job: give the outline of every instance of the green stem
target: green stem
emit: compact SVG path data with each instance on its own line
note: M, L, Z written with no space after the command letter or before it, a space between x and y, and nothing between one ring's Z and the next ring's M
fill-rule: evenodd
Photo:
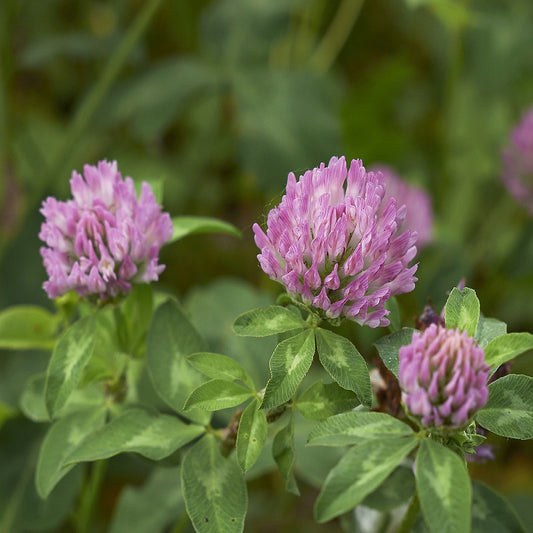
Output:
M91 529L91 525L94 513L105 475L105 471L107 466L107 461L101 460L91 464L89 475L82 490L79 506L74 519L75 523L75 529L77 533L88 533Z
M340 51L344 45L358 17L365 0L342 0L333 19L324 36L310 59L310 63L313 68L322 73L326 72L332 65Z
M405 514L398 530L397 533L410 533L412 530L416 520L418 513L420 509L420 502L417 493L416 491Z
M59 176L63 176L70 169L70 158L81 137L104 98L117 78L131 51L146 29L162 0L150 0L146 2L117 48L109 59L96 83L83 101L65 132L63 142L53 159L45 178L41 183L40 188L36 192L38 202L46 186Z

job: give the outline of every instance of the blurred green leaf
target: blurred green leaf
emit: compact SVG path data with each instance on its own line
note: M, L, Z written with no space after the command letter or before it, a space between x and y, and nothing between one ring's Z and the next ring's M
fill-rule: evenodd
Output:
M390 314L386 317L390 320L389 330L393 333L397 331L401 328L401 319L400 310L397 299L395 297L391 297L386 301L385 305L385 309L390 311Z
M233 325L233 330L237 335L259 337L268 336L303 328L307 325L300 315L285 307L277 306L272 305L264 308L254 309L246 312L237 317Z
M214 411L237 406L253 396L253 392L234 382L220 379L214 379L202 384L192 391L188 397L183 407L185 411L194 407L210 411Z
M492 432L506 437L525 440L533 438L533 377L522 375L510 374L499 379L489 385L489 398L485 406L478 413L476 419L480 425Z
M363 500L362 505L369 507L382 512L392 510L409 501L412 497L416 489L415 484L415 477L411 468L406 466L398 466L389 476L374 492L370 494Z
M349 340L328 330L317 328L316 333L317 350L320 361L327 372L340 386L346 389L354 391L363 405L370 406L372 402L372 392L368 370L365 360Z
M244 477L239 467L232 458L224 458L220 452L218 439L211 435L206 435L187 452L182 461L181 475L182 489L188 514L196 531L200 533L238 533L243 531L248 499Z
M162 414L155 414L139 408L129 408L123 412L100 429L89 439L85 439L64 458L64 464L68 465L74 463L106 459L125 452L134 452L156 461L165 458L176 450L204 433L204 427L194 424L187 425L174 416Z
M316 522L323 523L352 509L379 486L401 462L418 443L418 439L414 437L387 438L365 442L349 450L329 474L314 506Z
M315 426L308 435L308 444L316 446L345 446L353 444L358 444L367 440L378 440L390 437L399 437L412 435L413 431L408 425L384 413L372 412L350 412L336 415L331 417Z
M296 495L300 495L299 489L294 476L293 469L295 458L294 435L294 421L292 413L287 422L276 434L273 440L272 449L272 455L279 469L285 480L286 490Z
M119 497L110 527L110 533L129 533L133 530L137 533L152 533L165 530L169 526L177 521L180 516L185 510L180 484L180 468L170 468L154 467L145 483L141 486L128 486L123 489Z
M507 324L494 318L488 318L481 315L478 324L475 337L476 342L482 347L485 347L494 339L507 333Z
M53 349L55 342L55 334L59 325L60 320L58 315L54 315L45 309L37 306L16 306L3 310L0 314L0 349Z
M268 430L266 416L264 410L259 409L260 403L256 398L246 408L242 413L239 423L236 445L236 453L238 462L243 472L247 472L256 462L263 449L267 436Z
M533 335L525 332L523 333L512 333L501 335L489 342L485 348L485 360L491 367L495 368L513 359L519 355L525 352L533 349Z
M424 519L432 532L438 532L451 531L459 533L469 533L471 522L471 510L472 492L470 479L465 464L455 452L426 437L422 442L416 458L416 469L417 491Z
M200 374L189 365L186 358L190 354L202 351L204 347L204 342L178 304L172 301L167 301L155 311L147 336L147 365L157 395L178 413L183 413L183 406L188 396L203 380ZM190 409L185 416L200 423L207 423L210 417L207 412L197 409Z
M104 425L106 412L104 408L92 408L77 412L60 419L51 425L42 443L37 464L35 483L38 493L42 498L46 498L57 484L75 465L66 463L66 459L89 435L94 435L96 431Z
M301 394L300 394L295 403L297 408L306 418L313 419L323 419L336 414L353 409L360 403L353 392L340 387L337 383L329 383L325 384L321 381L317 381Z
M172 238L169 243L174 242L188 235L204 233L221 233L239 237L241 237L241 232L231 224L214 218L206 217L181 216L177 217L173 217L172 219L174 230Z
M276 407L287 401L296 393L297 389L312 364L315 348L314 331L305 331L295 336L280 342L274 351L270 360L270 365L271 377L268 382L265 391L263 402L261 407L264 409Z

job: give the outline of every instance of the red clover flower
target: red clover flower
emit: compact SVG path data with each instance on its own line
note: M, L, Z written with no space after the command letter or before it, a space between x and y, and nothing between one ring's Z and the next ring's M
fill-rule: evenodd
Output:
M385 188L381 172L366 172L361 160L353 160L348 171L344 157L332 157L327 167L323 162L319 167L305 172L297 181L293 172L289 173L286 193L278 206L271 210L268 216L266 234L257 223L253 227L255 241L261 252L258 257L261 267L270 278L282 283L295 300L313 308L324 318L346 317L369 327L387 326L390 322L385 316L390 313L384 307L390 296L413 291L417 266L408 266L416 254L416 233L408 229L400 231L406 215L406 206L398 204L394 197L384 201Z
M130 291L133 282L146 283L156 280L166 266L158 264L159 251L163 244L171 238L173 229L170 217L158 204L149 185L143 182L139 199L137 198L133 181L127 176L124 180L118 171L116 162L100 161L97 166L84 165L84 177L74 171L70 182L73 199L63 202L49 196L43 203L41 211L46 220L41 227L39 238L46 243L40 250L49 279L42 285L50 298L54 298L74 289L83 297L98 296L102 301Z
M411 344L401 347L399 351L399 379L404 404L408 412L420 421L423 426L430 429L459 430L467 426L472 420L476 412L484 406L488 398L487 382L490 368L484 361L484 350L476 344L473 338L456 329L451 330L432 323L424 332L414 332Z

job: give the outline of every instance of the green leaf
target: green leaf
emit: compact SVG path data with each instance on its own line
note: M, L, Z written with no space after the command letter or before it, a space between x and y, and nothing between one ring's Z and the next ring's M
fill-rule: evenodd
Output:
M106 459L125 452L131 452L138 453L152 460L160 460L168 456L176 450L204 433L205 429L199 425L182 423L177 417L163 414L155 414L139 408L129 408L111 421L89 439L85 440L70 453L65 459L66 464Z
M123 304L123 308L127 331L127 336L129 343L129 350L132 355L144 355L137 353L146 338L146 334L153 314L153 290L151 284L139 284L133 286L131 290Z
M109 530L110 533L150 533L166 531L171 525L176 523L181 515L185 510L179 481L180 477L180 471L178 467L171 468L155 467L147 481L141 486L127 486L121 492Z
M78 445L104 425L105 421L105 409L99 408L93 408L74 413L55 422L49 429L43 441L40 449L36 472L36 486L38 494L43 498L47 497L59 481L73 468L72 464L67 465L65 460Z
M236 227L229 223L215 218L207 217L180 216L172 218L173 228L174 228L172 237L169 243L174 242L186 236L195 234L206 233L221 233L230 235L241 238L241 233Z
M388 477L375 491L370 494L363 500L362 505L382 512L389 511L398 507L411 499L415 491L415 477L411 468L406 466L398 466Z
M455 452L432 440L427 438L422 441L416 460L416 474L417 490L424 519L432 533L469 533L471 522L471 508L472 492L470 479L464 462Z
M481 315L478 324L476 332L475 339L478 345L484 348L488 344L494 339L507 333L507 324L494 318L488 318Z
M48 413L53 417L65 404L71 394L80 382L83 372L93 353L95 345L95 316L87 316L77 321L62 334L54 348L48 368L45 389L45 400Z
M413 431L408 425L391 416L384 413L356 411L356 412L342 413L331 417L315 426L308 435L308 445L333 446L344 446L361 443L367 440L377 440L412 435Z
M315 503L315 519L321 524L339 515L352 509L381 484L419 442L416 437L402 437L368 441L350 449L335 467L330 472Z
M286 490L296 495L300 494L294 475L293 470L295 457L294 438L294 426L292 413L287 423L283 428L278 431L273 440L272 449L272 455L279 469L285 480L286 486Z
M14 409L8 405L2 402L0 402L0 429L1 429L4 422L11 418L15 418L18 414L17 410Z
M194 407L200 408L209 411L214 411L236 406L242 403L254 395L249 389L230 381L215 379L202 384L191 392L184 405L184 411Z
M353 392L342 388L336 383L332 383L324 384L321 380L312 385L299 396L296 402L296 406L301 413L307 418L312 419L323 419L336 414L351 410L360 404Z
M455 287L452 290L445 306L445 319L446 327L450 329L457 328L462 331L466 331L469 336L474 337L476 332L480 316L480 304L478 299L474 290L467 288L460 290Z
M489 396L488 401L484 408L479 411L476 418L477 422L485 428L492 432L506 437L524 440L533 438L533 377L522 375L510 374L499 379L489 385Z
M390 320L389 330L393 333L401 329L401 320L400 311L397 299L394 297L390 297L385 304L385 309L390 311L390 314L386 317Z
M346 389L354 391L363 405L368 406L372 405L372 392L369 374L365 360L349 340L328 330L317 328L316 333L317 349L320 361L327 372L340 386Z
M209 377L215 379L227 380L231 381L236 380L240 381L247 385L254 390L254 384L251 378L239 362L229 357L220 354L203 352L192 354L187 357L188 362L197 370Z
M190 322L179 305L173 301L167 301L156 310L147 334L147 366L155 389L160 397L164 401L178 413L183 413L183 406L188 396L203 380L202 376L188 364L186 356L201 351L204 347L204 343L200 336ZM190 409L185 416L200 423L205 423L209 421L210 415L201 409Z
M236 334L242 336L264 337L306 327L306 323L300 315L285 307L277 306L272 305L264 308L260 308L245 312L237 317L233 325L233 329Z
M232 458L224 458L220 453L218 440L213 435L206 435L187 452L183 459L181 475L182 489L188 514L195 529L199 533L239 533L243 531L247 505L247 494L245 481L241 470Z
M407 345L411 343L413 334L416 330L411 328L403 328L392 334L383 337L377 340L374 345L376 348L380 357L387 368L398 378L399 364L399 349L403 346Z
M525 333L511 333L499 336L493 340L489 342L485 348L485 360L488 365L495 368L506 362L527 351L533 349L533 334Z
M474 480L473 485L472 524L472 533L527 533L510 504L498 493L483 483Z
M16 306L3 310L0 314L0 349L52 349L55 343L55 334L59 324L59 319L58 315L54 315L45 309L37 306Z
M315 343L313 331L308 330L281 342L275 349L269 362L271 377L267 384L263 401L262 408L271 408L276 407L287 401L293 397L302 380L311 366L315 350Z
M258 399L251 402L243 412L240 418L237 436L236 447L237 460L243 472L247 472L256 462L263 449L267 436L268 427L265 412L264 410L259 409L260 404Z

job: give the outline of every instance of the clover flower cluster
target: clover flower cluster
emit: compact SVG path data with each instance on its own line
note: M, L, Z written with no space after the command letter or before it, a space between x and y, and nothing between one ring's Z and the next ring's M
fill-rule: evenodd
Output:
M433 237L433 214L430 197L423 189L417 187L411 186L406 182L391 168L385 165L375 166L369 169L375 172L380 171L383 175L386 190L385 195L385 201L392 197L395 198L398 205L406 204L407 212L404 224L405 227L417 233L417 239L416 244L419 249L432 241Z
M432 324L423 332L414 332L411 344L401 347L399 351L399 380L402 391L402 399L408 412L416 418L424 427L448 430L460 430L471 422L476 412L484 406L488 398L487 382L490 368L484 361L484 350L476 344L473 338L456 329L447 329L439 325Z
M528 209L531 215L533 215L533 107L526 112L519 123L514 129L510 135L509 144L503 152L503 165L502 180L511 194L517 201Z
M104 300L129 292L133 282L146 283L157 280L165 266L158 263L159 251L163 244L171 238L173 229L170 217L157 202L149 185L144 181L138 200L132 179L128 177L123 180L115 162L100 161L97 166L84 165L84 177L74 171L70 182L73 198L64 202L49 196L43 203L41 211L45 218L38 237L47 244L40 249L49 279L42 285L50 298L55 298L73 289L84 297L95 296Z
M385 202L385 188L381 172L366 172L361 160L352 160L348 171L345 159L333 157L327 166L323 163L317 168L307 171L297 181L293 172L289 174L286 192L279 205L268 213L266 234L257 223L253 227L255 241L261 252L258 259L263 270L272 279L282 283L294 299L317 310L324 318L349 318L363 325L374 327L389 325L384 306L389 297L414 290L416 266L408 266L416 254L416 232L408 230L401 231L406 215L406 207L392 198Z

